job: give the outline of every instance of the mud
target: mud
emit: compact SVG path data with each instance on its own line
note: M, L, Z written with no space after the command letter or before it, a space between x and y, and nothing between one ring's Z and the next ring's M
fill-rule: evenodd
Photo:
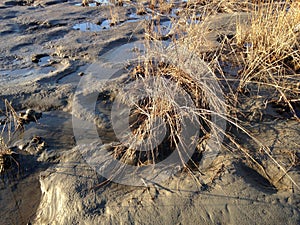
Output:
M109 93L108 99L128 77L126 63L128 58L138 61L140 56L145 52L145 48L140 40L144 40L145 16L138 16L135 9L129 5L116 8L120 22L114 26L109 26L110 14L109 5L82 7L80 1L41 0L37 1L6 1L0 2L0 98L10 100L17 113L30 108L43 113L42 119L25 126L25 132L15 144L27 142L34 136L41 136L47 145L43 151L35 155L23 154L19 155L20 173L16 166L4 176L0 184L0 208L1 224L97 224L265 224L300 224L300 204L299 191L294 184L283 182L276 175L276 166L268 164L264 160L260 161L267 169L270 179L245 160L243 155L236 147L230 146L231 150L223 149L211 168L203 174L199 173L192 175L186 171L178 173L160 185L146 182L144 187L131 187L109 182L93 170L80 154L81 150L87 151L94 146L77 146L73 130L72 116L86 118L98 124L97 132L103 143L96 143L102 148L116 141L111 127L109 113L110 103L103 96ZM262 111L254 111L265 102L248 97L244 99L244 106L240 106L246 116L252 117L253 124L246 125L254 135L270 147L277 161L285 165L291 164L289 154L299 154L299 122L295 121L288 112L279 112L282 108L271 104ZM118 72L110 82L102 84L102 101L100 95L97 115L91 114L78 115L72 110L78 85L87 74L95 72L95 68L106 76L112 69L119 68ZM211 29L219 29L219 33L214 33L209 37L213 47L219 46L220 33L230 36L234 31L234 26L224 27L223 24L232 24L236 15L221 15L211 20ZM255 151L259 147L245 136L238 137L248 149ZM288 174L299 185L299 166L291 169ZM235 78L238 69L232 69L226 64L226 73ZM165 35L172 31L167 18L163 22ZM0 101L0 111L5 112L4 102ZM171 43L169 37L162 45ZM274 179L280 180L277 184Z

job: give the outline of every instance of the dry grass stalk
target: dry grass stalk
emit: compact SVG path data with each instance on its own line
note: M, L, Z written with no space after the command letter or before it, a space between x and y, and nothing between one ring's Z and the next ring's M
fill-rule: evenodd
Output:
M235 11L252 10L250 22L246 27L242 24L238 24L236 37L237 45L230 46L230 50L236 57L240 57L241 50L247 52L242 52L242 60L237 59L244 67L240 77L240 91L250 82L275 88L282 99L289 103L292 95L296 96L300 93L290 85L296 77L296 71L299 61L299 43L294 29L300 22L300 15L299 4L293 3L289 6L288 13L286 10L289 3L279 4L273 1L259 2L254 3L248 2L242 4L238 1L189 1L186 8L181 12L181 19L172 20L172 32L177 36L173 40L174 45L187 46L192 53L202 58L207 57L207 52L212 52L211 62L218 61L218 58L222 57L224 41L217 49L212 47L207 37L212 31L209 25L211 15L221 11L230 12ZM282 166L272 157L268 148L241 125L242 123L228 112L237 110L230 105L224 102L214 102L215 109L222 105L230 109L224 114L219 114L208 107L206 100L215 95L213 91L202 83L194 79L190 74L186 74L176 67L164 64L155 64L151 59L146 59L136 69L134 78L142 80L148 77L165 77L184 89L192 98L198 109L189 108L186 112L199 118L198 124L205 137L213 129L223 134L253 163L256 170L272 183L279 188L280 177L287 177L295 186L299 188L287 172L289 169ZM184 116L177 111L178 107L167 87L166 83L160 83L161 92L134 105L131 115L130 123L133 135L127 137L128 142L126 146L119 146L114 149L114 156L127 163L141 166L156 163L163 159L163 155L177 150L178 144L181 140L179 135L181 127L179 122ZM220 127L216 127L210 119L210 114L215 114L237 128L251 138L261 147L263 154L267 156L269 161L278 168L278 172L275 176L266 166L270 162L259 163L251 151L242 147L231 135L224 132ZM153 128L153 122L157 117L161 117L167 125L167 136L162 145L157 147L149 145L152 151L144 155L135 150L136 142L155 136ZM154 16L158 19L161 14L156 10L162 2L150 0L149 4ZM148 29L148 40L159 40L153 33L153 29ZM236 102L236 96L231 88L227 96L235 96L228 102ZM124 104L131 102L131 99L125 98L120 100ZM201 9L203 13L199 17L198 13ZM157 22L151 26L159 26ZM152 49L150 44L147 49ZM176 57L181 57L179 53ZM218 81L218 77L213 78Z
M215 14L218 13L231 13L235 12L248 11L252 6L252 1L246 1L232 0L228 1L224 0L219 1L217 0L191 0L187 2L187 8L196 8L201 9L202 12Z
M245 43L249 44L247 54L243 53L243 60L237 59L236 62L241 62L245 69L241 75L241 87L251 82L255 82L267 86L275 88L279 95L279 99L283 99L288 104L294 113L291 102L299 100L299 91L298 84L293 84L295 80L299 81L299 77L296 73L297 68L300 61L299 52L299 41L295 32L295 28L300 22L300 16L299 3L294 3L290 5L288 13L286 9L289 3L281 4L268 0L265 4L257 3L253 5L249 4L247 10L254 9L250 22L250 27L242 27L242 24L238 24L236 37L238 44L238 49L235 45L231 45L229 49L234 56L239 57L239 51L244 48ZM288 172L292 164L287 167L282 165L272 157L268 148L241 125L242 123L228 114L224 118L229 123L236 127L256 142L258 146L262 146L263 156L267 155L268 159L261 162L257 161L252 152L244 148L229 135L225 133L223 134L245 154L249 162L252 162L254 168L274 185L279 189L291 188L287 181L291 182L294 187L300 188L295 181L289 176ZM181 39L177 40L178 44L185 43L190 46L190 50L204 59L207 55L203 54L203 46L209 46L207 37L211 32L215 32L209 28L209 16L214 13L212 12L201 18L201 24L190 18L196 18L196 11L194 6L193 10L188 9L185 14L186 18L182 26L179 22L173 26L180 26L182 31L181 34L185 34ZM211 50L213 54L213 61L217 61L224 53L225 49L222 42L218 49L206 48L206 52ZM200 6L209 9L213 5ZM226 105L232 111L236 111L230 105ZM236 96L234 91L227 96ZM290 64L287 67L287 60ZM291 70L293 74L288 74ZM193 21L188 23L185 21ZM240 37L243 33L243 38ZM217 1L221 4L223 2ZM276 170L269 168L276 168Z
M181 136L180 138L181 122L186 115L186 114L193 113L193 109L188 109L185 111L180 107L176 101L174 91L170 89L168 80L174 82L179 86L188 91L191 97L197 106L204 105L205 99L202 95L201 91L191 77L176 68L172 66L161 64L159 65L148 61L138 67L143 66L143 70L138 69L139 73L134 76L142 82L149 77L155 80L156 85L154 93L152 84L145 83L145 90L151 90L150 92L145 94L152 97L144 98L134 104L130 117L130 124L133 135L124 138L128 141L126 150L123 147L115 149L114 153L116 158L121 158L122 161L139 165L143 165L154 164L162 160L169 154L177 149L178 142L180 142ZM146 144L146 148L152 149L144 154L135 150L137 147L137 143L147 139L157 138L155 133L159 128L154 126L156 118L161 118L166 125L167 133L162 143L158 146L153 145L151 141ZM135 100L126 98L119 100L125 104L129 104ZM208 132L202 126L202 133ZM167 79L157 79L162 77ZM199 123L199 121L194 121L195 123ZM127 96L126 94L122 95L120 96ZM180 89L177 90L179 93Z
M112 3L116 6L123 6L124 4L124 0L113 0Z
M3 174L12 167L13 163L17 165L19 167L18 161L15 158L17 154L10 149L9 146L12 142L16 140L23 132L24 131L24 127L22 123L20 123L20 118L15 111L11 104L11 103L6 100L5 101L5 105L6 109L4 123L1 130L0 135L0 174Z
M127 140L125 146L117 146L113 152L114 157L126 163L141 166L158 163L163 160L176 150L181 158L181 165L188 170L192 167L198 170L202 152L207 148L201 148L201 144L211 135L215 135L221 128L211 120L211 116L219 113L213 109L224 108L226 104L216 97L216 93L211 88L204 77L200 77L184 72L181 65L173 65L169 64L164 60L170 57L185 60L187 55L173 49L171 54L166 54L159 45L157 52L146 54L146 57L134 71L133 78L140 82L144 82L146 92L145 96L151 96L151 98L145 98L133 105L130 117L131 134L121 139ZM199 148L193 148L197 156L192 158L187 164L184 157L190 149L181 150L180 146L184 141L181 132L184 128L182 122L185 121L185 117L194 118L193 122L195 126L199 128L200 132L199 137L191 137L190 142L194 143ZM157 138L156 133L155 120L160 117L166 126L166 133L162 142L158 146L149 141L147 148L152 151L142 152L138 151L137 148L139 141ZM195 107L190 107L187 105L179 105L176 101L176 94L180 93L182 90L192 101ZM120 93L124 98L118 100L123 103L129 105L136 100L128 98L128 95ZM154 51L153 43L156 43L151 40L151 44L147 45L150 52ZM153 87L153 84L145 82L150 78L154 80L157 86ZM174 84L178 88L171 89L170 83ZM207 99L212 99L209 104ZM214 81L216 81L217 77L213 77Z
M82 4L81 5L85 7L88 7L90 2L89 0L82 0Z
M264 4L257 4L255 9L251 14L250 24L238 24L236 37L237 43L241 49L244 49L243 58L244 68L240 75L241 76L240 89L241 90L250 83L272 87L276 92L278 96L278 100L284 100L289 106L296 117L296 113L289 101L299 98L300 91L297 87L297 82L295 83L299 78L300 59L299 40L298 35L295 31L295 27L300 23L300 5L298 2L279 4L273 1L269 1Z
M110 26L114 26L118 24L119 22L119 18L117 10L114 8L116 7L110 6L110 18L111 16L110 21Z

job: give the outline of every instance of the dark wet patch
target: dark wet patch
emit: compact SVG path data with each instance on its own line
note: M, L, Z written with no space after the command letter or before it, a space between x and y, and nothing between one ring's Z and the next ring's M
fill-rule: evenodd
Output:
M17 51L27 46L30 46L34 43L30 42L25 42L27 43L22 43L14 45L15 46L11 48L10 51L12 52Z
M53 28L67 26L68 24L67 22L58 20L48 20L44 21L37 20L33 21L32 21L25 23L14 24L14 29L18 31L18 32L22 32L26 34L27 34L48 29ZM66 31L67 33L67 30Z
M12 161L9 169L2 174L0 185L0 199L6 204L1 204L0 209L1 222L4 224L26 224L33 219L40 202L41 194L40 184L38 179L38 175L40 171L46 170L50 164L43 162L39 162L36 155L25 154L24 152L18 152Z
M242 68L242 67L237 65L233 65L230 63L226 61L219 61L219 63L221 67L224 74L227 75L235 77L237 77L239 72Z
M7 6L30 6L34 4L35 0L12 0L13 1L8 1L4 2L4 5Z
M13 181L9 183L4 184L5 188L0 190L0 198L2 202L5 202L5 204L1 204L0 209L1 224L26 224L34 219L35 213L38 207L40 202L41 194L40 186L38 178L33 176L29 177L18 181L19 182Z
M17 26L14 24L6 24L6 25L0 28L1 29L0 34L2 36L11 34L19 32L19 30L18 26Z
M58 4L68 2L68 0L49 0L47 1L42 3L42 5L47 6L55 5Z
M1 12L0 18L1 20L8 19L12 19L16 17L19 12L17 11L9 11L5 12L7 14L4 14L4 12L3 13ZM2 8L5 9L7 8Z
M256 171L248 166L241 162L239 162L234 164L236 170L235 174L243 178L245 182L256 189L265 193L271 194L275 194L277 191L276 187L274 186L265 178Z
M300 118L300 101L298 101L290 103L292 104L293 108L295 111L297 117Z
M66 22L64 22L60 20L50 20L46 23L50 26L48 27L57 27L66 26L69 24Z
M62 38L69 33L69 30L62 28L61 29L57 29L52 31L52 30L49 32L45 34L42 34L38 36L38 40L37 43L40 44L49 43L49 39L53 40L51 41L57 40L61 38Z
M12 147L17 153L12 162L10 167L2 176L0 184L0 200L7 204L1 204L0 208L1 222L4 224L26 224L33 220L35 216L36 211L40 203L41 193L42 195L39 180L39 173L47 169L53 162L45 160L43 161L39 160L39 154L29 154L24 151L22 151L16 146ZM43 154L50 155L50 154L45 152L48 150L43 150Z
M5 1L4 4L6 6L13 6L24 5L22 3L26 1L18 1L12 0L10 1Z
M221 43L227 39L227 40L231 40L236 36L233 34L220 34L219 36L218 34L217 41Z
M43 130L44 130L41 134L37 133L39 135L43 137L45 141L52 148L50 149L65 150L72 148L75 144L75 141L73 135L73 130L72 126L71 115L68 113L56 111L57 112L49 112L43 113L43 117L39 120L39 124L37 126L36 124L36 129Z
M124 44L126 44L130 42L136 41L138 39L136 39L132 37L133 38L120 38L113 41L108 42L110 43L105 44L99 53L99 56L101 56L105 53L109 52L111 50Z
M295 116L299 118L300 118L300 103L299 101L293 102L291 102L291 107L286 103L274 102L276 101L269 103L266 108L264 114L267 116L271 116L275 118L287 119L291 119L295 117Z

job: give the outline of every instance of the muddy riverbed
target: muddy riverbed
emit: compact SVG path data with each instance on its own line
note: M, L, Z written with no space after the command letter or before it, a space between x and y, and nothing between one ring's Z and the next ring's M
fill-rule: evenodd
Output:
M294 180L294 184L288 183L288 190L281 185L276 186L246 164L241 156L225 149L221 150L212 168L207 170L205 174L198 172L192 175L187 171L176 173L160 185L145 181L143 188L109 182L89 164L83 154L94 148L105 149L118 141L111 127L111 101L121 85L130 81L128 60L139 61L147 48L143 44L147 15L137 15L135 8L128 4L117 8L119 23L110 27L110 5L105 3L100 6L93 3L90 7L82 7L79 0L50 0L16 1L3 0L0 5L0 111L5 111L4 99L9 99L17 113L30 108L42 113L42 118L25 126L25 131L12 146L28 142L35 136L39 136L47 143L43 151L33 155L20 153L18 159L19 166L13 165L14 169L4 175L0 184L0 224L166 224L300 224L300 216L299 177L299 166L291 169L289 176ZM293 119L291 115L278 112L275 106L264 109L264 120L250 125L251 132L280 156L281 151L294 152L299 156L300 138L299 122ZM94 88L101 94L97 97L96 114L73 109L78 102L78 93L88 101L89 91ZM91 144L92 136L82 123L79 128L75 118L84 118L97 124L97 134L102 140ZM162 46L167 46L171 43L168 35L172 29L168 18L163 18L161 22L164 27ZM224 29L224 24L235 20L233 15L221 15L215 18L214 26ZM251 107L257 101L249 98L244 101L245 105L244 110L256 118L259 113L255 114ZM100 84L87 86L89 75L96 73ZM255 147L250 140L241 136L242 144L250 148ZM211 42L215 48L219 44L215 36L211 35ZM85 143L78 143L78 134L85 135ZM231 145L227 148L236 148Z

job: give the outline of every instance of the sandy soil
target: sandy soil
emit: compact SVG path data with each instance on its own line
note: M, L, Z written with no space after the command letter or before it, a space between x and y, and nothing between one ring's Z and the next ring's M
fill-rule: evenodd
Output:
M80 154L80 147L89 150L90 146L76 146L72 123L72 108L74 101L74 94L81 79L88 71L96 61L102 72L113 68L131 53L124 50L133 49L138 40L142 39L144 31L141 20L127 22L133 10L130 6L118 8L118 12L121 24L108 29L95 27L96 31L83 31L72 28L77 24L85 22L100 24L109 17L109 10L107 6L83 8L75 5L78 1L38 0L31 5L24 5L5 0L0 3L0 99L10 99L17 112L31 108L43 112L43 116L38 122L27 125L21 141L28 142L35 135L41 136L47 144L46 149L37 155L19 154L20 172L18 176L12 171L5 175L0 184L0 208L1 224L167 224L300 224L300 204L299 189L286 179L274 184L254 170L240 152L231 145L232 151L222 149L213 166L203 174L197 173L193 176L184 171L173 176L162 184L147 183L144 187L132 187L109 182L99 185L106 181L86 163ZM299 155L300 137L299 122L269 107L264 110L264 120L252 124L247 127L258 138L264 141L269 146L280 161L284 163L290 159L282 154L283 149L288 154L294 151ZM105 111L101 111L101 120L97 121L99 135L106 145L96 143L102 149L114 140ZM254 118L260 117L259 112L255 114L252 105L263 104L259 99L244 99L243 111ZM221 15L212 21L213 26L221 28L232 34L232 29L225 29L223 25L234 20L234 15ZM125 80L117 74L117 78L104 86L102 94L117 90L118 85ZM242 145L255 151L258 147L244 136L239 136ZM299 185L300 177L298 166L287 173ZM40 55L48 57L45 62L36 63L34 59ZM218 45L217 35L210 36L212 45ZM274 172L274 166L268 164L270 173ZM0 110L4 110L4 103L0 101ZM106 104L104 98L100 99L99 104ZM89 118L88 114L75 116ZM200 184L196 182L197 178L204 181Z

